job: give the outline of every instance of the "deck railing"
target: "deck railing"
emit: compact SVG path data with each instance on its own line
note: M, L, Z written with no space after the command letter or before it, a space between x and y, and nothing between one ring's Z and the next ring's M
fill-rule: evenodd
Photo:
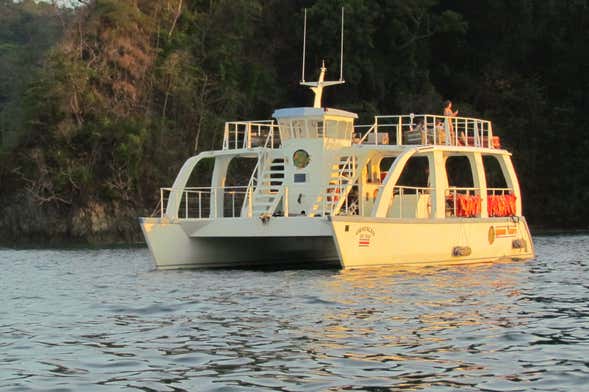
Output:
M264 120L262 121L257 121L229 122L225 123L223 145L223 150L234 149L244 149L258 147L277 148L280 144L279 126L271 120Z
M429 218L431 215L431 202L426 197L431 195L433 188L429 187L403 186L395 186L390 200L389 209L386 216L393 218ZM379 193L381 192L384 185L380 185L374 195L373 201L375 201Z
M480 188L466 187L451 187L446 190L446 217L481 217L482 197ZM514 216L516 213L515 197L511 188L487 188L487 193L486 197L488 217L495 217Z
M247 186L229 186L227 187L195 187L185 188L181 195L178 212L178 219L203 219L229 217L240 217L243 203L246 196L247 190ZM172 192L172 188L160 188L160 217L165 215L167 203ZM223 195L222 202L223 206L222 210L222 214L219 214L216 205L217 200L216 195L220 193L221 191Z
M468 187L450 187L446 190L445 197L445 213L446 217L475 217L480 216L481 210L481 203L480 188Z
M487 206L488 216L491 217L516 216L516 197L513 192L513 189L509 188L487 188Z
M355 140L355 143L380 145L384 144L401 145L413 144L424 145L449 145L494 148L500 147L498 138L493 136L492 126L490 121L475 118L442 116L425 114L411 114L407 115L398 115L376 116L372 125L367 126L359 125L354 129L363 136Z

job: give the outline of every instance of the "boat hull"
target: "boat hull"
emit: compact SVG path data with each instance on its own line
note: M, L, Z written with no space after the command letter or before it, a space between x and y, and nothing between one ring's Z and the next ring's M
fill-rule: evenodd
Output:
M477 263L504 260L526 260L534 257L534 247L525 218L465 218L430 220L410 219L374 218L335 216L331 220L337 248L343 268L354 268L393 265L433 265Z
M140 224L153 257L156 269L232 268L255 267L285 268L292 267L310 268L325 267L340 267L339 260L328 222L322 223L323 228L310 229L307 233L314 232L312 236L308 235L290 235L292 230L286 232L276 227L273 231L271 223L267 234L264 229L255 230L250 227L252 220L235 220L232 224L232 229L228 229L227 222L171 222L164 218L140 218ZM257 234L253 236L238 235L245 232ZM281 235L269 236L272 231ZM281 225L277 221L275 226Z
M345 216L334 216L329 219L289 218L276 218L264 224L252 219L220 220L183 220L172 222L165 218L141 218L141 226L157 269L267 267L275 268L300 267L330 267L355 268L394 265L434 265L478 263L505 260L526 260L534 257L534 247L525 218L489 218L441 219L437 220L376 218Z

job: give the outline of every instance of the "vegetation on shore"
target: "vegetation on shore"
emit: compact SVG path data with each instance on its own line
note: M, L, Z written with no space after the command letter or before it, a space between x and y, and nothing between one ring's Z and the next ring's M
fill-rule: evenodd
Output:
M358 112L366 124L374 114L441 112L442 100L450 97L462 115L489 118L505 146L513 152L525 200L525 213L532 225L553 228L586 228L589 214L589 167L585 155L589 150L589 139L585 137L589 112L589 6L588 1L494 0L363 0L87 0L75 8L63 8L47 2L0 0L0 236L4 241L73 239L97 242L127 242L141 239L135 217L151 214L159 199L158 187L170 184L183 161L195 152L220 147L223 121L268 118L275 107L309 105L310 93L299 86L303 8L309 8L308 76L315 73L324 57L333 76L338 68L339 7L346 6L344 86L326 91L325 104Z

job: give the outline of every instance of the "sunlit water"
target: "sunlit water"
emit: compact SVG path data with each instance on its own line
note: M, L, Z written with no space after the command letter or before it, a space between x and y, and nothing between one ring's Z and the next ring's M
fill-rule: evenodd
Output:
M2 299L0 307L0 390L75 391L142 390L146 391L271 390L296 391L300 390L551 391L589 391L589 235L536 237L537 257L535 261L401 271L396 269L352 271L324 270L256 271L232 270L154 272L147 249L101 250L0 250L0 279Z

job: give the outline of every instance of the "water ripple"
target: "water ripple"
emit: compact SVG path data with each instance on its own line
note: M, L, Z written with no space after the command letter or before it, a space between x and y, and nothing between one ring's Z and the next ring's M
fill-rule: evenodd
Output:
M1 283L5 300L0 308L0 390L13 391L139 390L143 391L306 390L549 391L580 390L589 383L589 286L586 282L589 270L589 235L536 237L538 259L524 263L503 263L473 266L409 269L281 271L152 271L149 255L146 249L90 250L0 250L0 260L5 267Z

